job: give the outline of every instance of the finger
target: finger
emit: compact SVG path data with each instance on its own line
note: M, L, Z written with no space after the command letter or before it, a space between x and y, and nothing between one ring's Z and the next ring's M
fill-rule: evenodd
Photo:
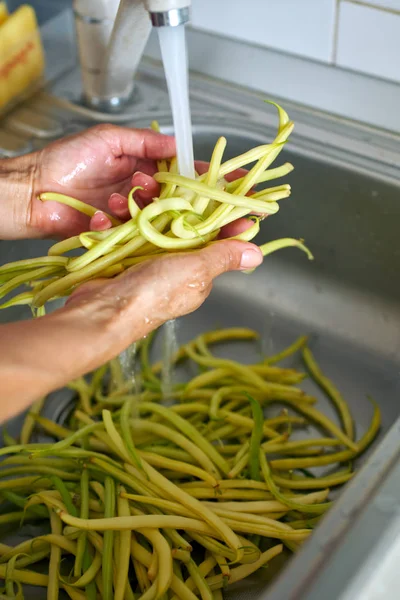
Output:
M242 233L247 230L255 224L251 219L241 218L221 228L219 235L219 239L224 239L233 237L238 235Z
M110 197L108 204L110 212L117 217L122 220L126 220L130 218L130 213L128 207L128 199L124 195L117 193L113 193Z
M209 166L210 166L208 162L202 161L195 161L195 168L198 174L201 175L209 171Z
M244 242L237 240L225 240L211 244L205 248L194 253L207 263L209 276L213 279L226 272L237 270L245 270L255 268L263 262L263 256L259 247L251 243Z
M114 125L99 125L93 128L99 136L109 144L115 158L125 156L129 156L140 159L149 159L156 160L172 158L176 153L175 139L171 136L167 136L153 131L149 129L138 129L121 127Z
M106 215L101 211L97 211L93 216L90 221L90 231L103 231L111 228L112 224L110 220L107 215Z
M150 203L153 199L153 198L158 196L160 192L160 187L158 183L150 176L142 172L136 172L132 177L132 187L140 187L144 190L138 190L135 194L135 198L140 206L142 207Z
M113 328L110 334L110 343L115 345L114 353L122 351L121 344L129 344L143 336L166 321L192 312L202 304L210 292L213 280L220 275L229 271L255 268L263 261L261 250L252 244L234 240L226 240L214 243L202 250L168 255L162 257L151 259L130 269L118 277L98 287L93 283L83 286L71 296L68 305L88 307L90 314L98 314L100 319L107 319L108 323L102 326ZM91 297L94 304L90 307ZM126 327L128 321L132 326Z
M141 172L147 175L151 176L156 175L154 174L158 172L157 166L157 162L152 160L153 161L145 160L138 160L136 166L135 171L137 172Z

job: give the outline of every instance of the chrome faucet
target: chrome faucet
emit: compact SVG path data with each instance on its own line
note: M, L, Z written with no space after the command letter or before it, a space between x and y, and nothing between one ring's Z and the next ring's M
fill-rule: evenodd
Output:
M177 26L187 23L190 18L191 0L74 0L73 6L74 10L82 75L83 101L88 107L104 112L120 112L132 98L135 82L134 78L150 34L152 27Z

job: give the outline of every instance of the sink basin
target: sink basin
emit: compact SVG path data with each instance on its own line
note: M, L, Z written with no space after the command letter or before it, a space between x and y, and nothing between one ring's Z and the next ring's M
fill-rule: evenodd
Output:
M328 578L330 561L336 560L339 544L350 543L357 520L367 515L370 533L376 528L376 539L390 526L392 514L378 520L373 518L380 487L387 484L400 454L400 403L400 247L397 243L400 218L400 183L392 156L398 153L399 141L388 134L368 131L316 115L314 119L299 107L294 107L294 119L298 115L300 133L282 153L279 162L290 161L296 170L285 179L292 185L292 197L282 201L280 213L262 222L258 241L262 243L280 237L303 237L316 258L311 263L298 250L288 249L267 258L261 268L249 276L238 273L224 275L216 282L211 296L199 310L178 322L178 340L183 342L203 331L218 327L244 326L257 329L262 335L265 352L274 353L293 342L298 335L310 334L312 348L321 366L337 385L349 403L356 423L357 437L361 436L369 425L372 412L368 394L379 403L382 411L382 429L376 443L363 458L365 467L340 496L339 501L301 551L281 573L272 587L265 586L272 573L268 571L236 590L232 597L242 600L262 597L266 600L309 600L322 588L325 600L337 600L346 581L350 580L355 569L359 569L371 547L362 544L362 532L358 534L357 552L341 564L341 576L324 588L324 573ZM263 122L258 98L247 96L247 105L238 92L236 104L227 109L221 100L230 95L212 95L207 116L197 115L194 119L195 157L200 160L208 160L218 137L224 135L228 141L225 158L230 158L270 139L276 116L267 111ZM0 242L0 263L44 254L50 242ZM70 396L54 394L47 406L47 415L62 422L63 407L70 401ZM0 322L31 317L27 309L16 308L0 314ZM333 409L310 381L303 386L321 399L321 408L332 418L336 418ZM21 422L22 416L7 426L9 433L16 435ZM130 125L148 125L147 117L139 115ZM200 82L195 90L198 101L208 85ZM171 130L168 118L161 115L160 121L166 133ZM27 109L46 112L37 99ZM86 117L76 116L82 127L91 123ZM238 346L236 357L243 359L243 348ZM387 148L386 156L378 152L381 144ZM30 598L45 598L36 591ZM371 154L371 143L377 154ZM32 142L32 133L25 138ZM248 352L246 360L253 360Z

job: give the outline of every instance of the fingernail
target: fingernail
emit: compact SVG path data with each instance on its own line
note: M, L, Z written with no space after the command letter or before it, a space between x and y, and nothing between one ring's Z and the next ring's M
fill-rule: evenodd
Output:
M260 265L263 261L263 257L261 251L251 248L244 251L241 257L240 267L243 269L249 269L254 268Z
M114 193L110 195L110 200L113 200L115 206L121 207L125 208L127 204L127 198L124 196L118 193Z

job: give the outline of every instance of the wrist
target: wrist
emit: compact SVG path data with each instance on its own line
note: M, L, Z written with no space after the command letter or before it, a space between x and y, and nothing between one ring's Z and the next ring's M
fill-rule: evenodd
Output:
M0 239L19 239L37 236L31 223L31 214L33 191L37 160L36 159L36 153L32 154L14 158L0 159L0 192L2 200L0 204Z

